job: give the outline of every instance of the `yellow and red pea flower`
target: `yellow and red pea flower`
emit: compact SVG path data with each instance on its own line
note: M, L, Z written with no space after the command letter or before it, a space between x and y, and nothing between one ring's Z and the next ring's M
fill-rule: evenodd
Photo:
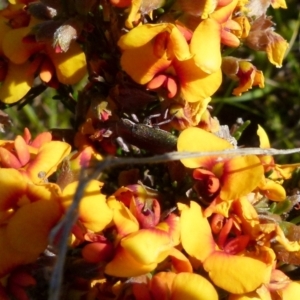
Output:
M193 35L189 43L181 32L182 29L173 24L168 23L154 24L156 25L147 24L137 27L121 37L118 44L123 52L121 59L122 68L138 83L143 84L148 84L148 88L156 88L160 85L164 85L167 89L169 94L168 97L173 98L179 92L185 101L190 102L195 102L206 99L216 91L221 82L221 74L220 67L221 63L220 44L220 27L218 23L210 18L200 23ZM132 64L133 59L138 60L136 64Z

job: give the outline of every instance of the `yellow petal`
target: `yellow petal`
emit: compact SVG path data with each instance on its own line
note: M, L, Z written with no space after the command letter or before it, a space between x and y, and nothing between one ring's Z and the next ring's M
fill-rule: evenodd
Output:
M180 134L178 138L177 147L178 151L203 152L217 151L221 151L227 149L233 148L233 146L227 141L218 137L217 136L202 129L194 127L191 127L186 129ZM180 160L184 165L189 168L194 168L201 167L203 163L207 162L207 157L202 157L198 158L193 158Z
M58 221L62 215L62 211L59 203L55 200L42 200L21 206L10 219L7 228L7 235L10 245L15 249L19 251L22 249L22 255L27 262L33 262L46 247L48 243L48 236L51 229Z
M155 75L161 71L167 69L171 65L171 61L164 58L159 58L153 53L153 48L150 42L140 47L127 50L122 54L121 61L121 65L124 71L135 81L140 84L145 84L152 80Z
M126 250L121 247L118 247L116 252L115 253L113 260L108 263L105 267L105 268L104 272L109 275L119 277L134 277L149 273L155 269L157 265L157 263L147 264L149 265L143 264L135 260Z
M171 31L175 26L175 25L168 23L163 23L159 24L145 24L141 26L136 27L130 31L126 34L120 37L119 42L118 40L118 45L122 50L126 50L136 48L143 46L149 42L160 33L165 31L168 29Z
M270 268L266 264L259 260L248 257L230 255L223 252L218 252L216 251L207 258L204 263L204 269L208 272L210 277L214 284L231 293L236 294L241 294L253 291L261 285L269 281L270 275Z
M1 228L0 226L0 253L1 257L0 262L0 276L1 278L8 274L13 269L19 265L24 264L26 263L26 259L22 256L22 251L18 251L11 247L8 241L6 230L6 226L2 226Z
M70 153L71 149L70 145L64 142L56 141L52 141L41 146L38 153L34 159L30 161L26 168L27 173L31 180L36 183L43 183L46 176L46 178L56 171L58 166L66 156ZM41 177L41 171L45 176Z
M191 256L196 258L197 260L202 261L208 257L216 248L216 245L213 238L210 226L207 219L203 215L201 208L196 202L190 201L190 207L184 206L179 203L178 207L181 212L180 222L181 226L181 239L182 245L185 251Z
M282 201L286 199L286 192L284 188L278 183L277 183L274 181L267 178L264 178L259 184L259 189L263 192L261 193L265 194L268 199L275 201Z
M258 135L260 143L260 148L270 148L270 144L268 136L265 130L259 125L258 126L257 135Z
M282 62L287 49L289 45L286 40L285 40L278 34L274 32L272 32L272 42L268 42L266 50L269 61L273 64L278 68L282 66Z
M59 53L55 53L54 49L51 45L47 45L47 53L51 59L54 65L56 70L56 74L59 81L64 84L72 85L78 83L85 76L87 72L86 65L86 60L85 55L80 46L80 45L75 42L72 42L69 49L67 52Z
M10 61L16 64L22 64L28 61L29 57L33 54L43 49L45 45L38 43L24 43L23 38L30 33L32 27L23 27L16 29L10 30L4 37L2 46L4 54L8 57Z
M277 224L275 229L276 231L276 238L275 236L276 241L282 245L287 251L292 252L300 251L300 243L297 241L291 241L287 239L282 229L281 229Z
M222 76L221 69L211 74L208 74L195 64L195 62L193 58L187 60L181 61L177 61L174 58L173 65L180 84L182 96L186 101L191 102L195 102L206 99L211 96L216 92L220 85L222 81Z
M173 51L174 55L179 61L186 60L192 57L193 55L194 54L190 53L189 47L186 40L184 36L175 25L171 30L170 35L170 39L168 47L170 52Z
M286 1L284 0L274 0L270 2L272 3L271 4L273 8L278 9L276 8L281 8L285 9L287 8Z
M133 215L129 209L121 202L114 199L114 196L110 196L107 201L108 205L113 212L113 222L116 227L117 231L117 235L115 239L117 243L122 237L139 230L139 224L137 220Z
M156 43L153 40L156 36L163 32L168 32L170 35L168 39L168 44L163 46L166 48L163 50L172 52L179 60L189 59L191 56L187 42L184 36L180 31L174 24L168 23L161 23L159 24L145 24L141 26L136 27L126 34L121 37L118 42L118 46L123 50L127 51L126 50L138 48L144 46L150 42L151 46L153 47L153 43Z
M87 229L97 232L102 230L111 222L113 215L112 210L108 206L106 202L106 196L100 193L100 188L103 184L96 180L91 180L85 189L84 194L80 202L79 207L79 219ZM61 199L62 203L67 209L71 204L79 182L73 182L66 187L63 191L63 195Z
M133 24L138 21L140 17L140 13L139 13L142 2L142 0L132 0L130 1L131 3L130 12L126 21L125 22L125 26L130 29L133 28Z
M198 67L208 74L211 74L216 72L220 69L222 60L221 53L221 47L220 43L221 37L221 27L219 23L213 19L208 18L202 21L199 25L194 32L190 45L191 53L195 55L193 59Z
M15 207L20 197L25 193L27 185L26 178L23 177L20 172L14 169L8 169L0 168L0 184L1 188L0 199L0 211L4 211L10 208L11 208Z
M297 300L299 299L300 291L300 284L299 282L295 282L291 281L286 287L281 290L277 291L278 293L282 298L283 299L293 300Z
M171 295L170 300L180 300L184 299L193 300L215 300L219 299L216 291L212 284L208 280L201 276L197 274L190 273L186 273L182 272L182 273L177 274L173 281L171 291Z
M253 206L246 197L242 197L234 202L234 212L238 215L242 225L242 229L244 234L247 234L253 237L257 237L260 233L259 225L260 223L257 212Z
M121 241L121 246L139 263L147 265L160 262L168 256L173 245L172 241L169 237L167 232L157 229L142 229L125 237Z
M224 200L230 200L239 198L247 194L252 191L258 186L261 181L264 172L263 167L258 157L254 155L248 155L250 156L234 157L232 158L225 163L223 176L221 180L222 187L220 193L220 198Z
M21 64L8 63L8 71L5 79L0 88L0 100L5 103L10 104L16 102L26 95L28 91L29 91L33 84L34 76L28 72L30 65L31 64L28 62Z

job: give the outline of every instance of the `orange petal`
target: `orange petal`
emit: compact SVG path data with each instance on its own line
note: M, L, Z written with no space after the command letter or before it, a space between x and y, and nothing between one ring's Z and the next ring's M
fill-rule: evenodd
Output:
M26 127L24 128L23 137L24 139L27 144L29 144L29 143L31 140L31 134L28 128Z
M151 295L152 293L154 299L169 300L170 298L170 293L172 286L174 280L176 276L176 274L172 272L160 272L155 274L150 282Z
M90 243L84 246L81 252L82 255L84 259L88 262L93 263L97 263L105 261L110 259L113 254L113 246L111 243L107 243L93 242L95 243Z
M0 155L1 167L6 168L11 168L18 169L22 167L22 165L17 157L10 151L5 148L0 147Z
M222 29L221 34L221 42L222 44L232 48L238 47L240 45L240 41L236 36L230 32L225 28L226 29Z
M47 58L43 61L43 62L40 68L40 70L39 75L42 81L47 83L51 81L52 78L54 73L55 73L55 69L51 61Z
M28 162L30 158L30 153L29 153L27 145L25 141L22 136L17 136L14 143L17 156L22 166L25 166Z
M216 249L216 245L213 238L210 226L207 219L203 215L201 208L196 202L190 201L190 207L184 206L178 202L178 208L181 212L180 220L181 226L181 239L182 245L184 249L190 256L194 257L198 260L203 261ZM191 236L191 231L193 233Z
M52 134L49 132L45 132L38 134L36 137L30 144L32 147L39 148L44 144L50 142L52 139Z
M209 299L211 300L215 300L219 299L218 294L212 284L208 280L201 276L197 274L189 273L178 273L174 279L171 290L171 295L170 300L180 300L184 299L195 300L205 300Z
M169 256L172 262L172 266L176 272L176 273L187 272L191 273L193 272L193 268L188 258L181 252L177 249L176 248L172 248Z

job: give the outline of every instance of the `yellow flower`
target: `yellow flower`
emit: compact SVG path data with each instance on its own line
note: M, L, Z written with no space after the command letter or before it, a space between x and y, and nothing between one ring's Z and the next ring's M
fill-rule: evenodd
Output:
M32 183L18 171L14 169L6 169L0 168L0 183L4 190L0 195L0 253L2 258L0 261L0 277L8 273L14 268L19 265L34 262L47 246L48 242L48 236L53 226L58 222L62 215L62 208L57 199L60 189L54 184L46 184L37 186Z
M23 5L11 5L0 14L0 46L1 63L6 69L5 76L2 75L0 79L3 83L0 89L0 101L7 103L13 103L21 99L32 87L34 78L36 73L40 74L41 79L50 86L53 86L59 82L66 84L74 84L83 78L86 73L86 63L85 56L79 44L75 42L71 43L70 48L67 52L57 54L50 42L46 43L36 42L34 37L31 35L31 31L34 26L40 22L36 20L23 10Z
M215 241L209 224L207 219L204 215L200 206L191 200L189 207L188 205L179 204L178 207L181 213L181 235L182 245L184 249L195 261L194 263L196 267L202 264L205 270L214 284L231 293L240 294L253 291L262 284L268 282L271 273L271 269L275 256L274 252L270 248L259 247L254 251L239 249L239 242L245 243L241 238L236 239L237 243L233 243L229 241L224 250L220 250Z
M258 157L254 155L229 157L223 156L210 156L208 151L220 151L234 147L227 141L218 137L215 135L199 128L187 128L179 136L177 144L178 151L190 151L207 152L207 157L203 157L186 159L181 160L184 165L189 168L197 168L193 174L194 179L198 180L206 180L206 185L210 185L213 178L219 181L220 189L216 188L212 196L215 197L219 194L220 200L227 201L236 199L246 195L255 189L263 177L263 168ZM202 169L210 171L210 175L209 179L201 175Z
M191 270L191 266L183 255L173 247L179 244L179 218L172 213L163 221L157 224L156 220L146 224L139 211L139 202L146 200L142 198L148 195L138 186L131 186L131 188L121 188L112 196L108 200L108 204L113 212L113 221L111 224L115 230L114 243L116 247L115 253L113 259L105 266L105 273L113 276L126 277L137 276L145 274L154 270L158 264L170 256L173 262L173 268L180 270ZM154 213L161 212L157 207ZM149 209L148 213L151 213L152 206ZM139 222L144 227L140 229Z
M50 175L56 171L58 166L62 161L71 151L71 146L66 143L58 141L51 141L51 134L49 133L40 134L30 145L30 133L26 132L25 135L26 140L21 136L16 137L15 141L0 141L0 164L2 168L13 168L17 169L29 178L33 183L43 183Z
M135 28L120 38L118 45L123 51L121 62L122 67L138 84L148 84L148 88L153 89L164 87L168 89L168 97L173 98L178 92L186 102L195 102L206 99L216 91L222 81L221 77L220 66L221 62L220 45L220 27L218 23L210 18L201 22L196 29L190 41L188 37L182 33L188 30L169 23L156 24L154 25L146 24Z

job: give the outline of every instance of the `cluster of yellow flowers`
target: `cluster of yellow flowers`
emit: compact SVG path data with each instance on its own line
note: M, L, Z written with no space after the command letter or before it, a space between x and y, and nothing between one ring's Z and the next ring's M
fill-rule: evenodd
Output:
M56 88L77 83L88 71L89 81L79 94L74 144L55 140L50 132L41 133L34 140L27 129L13 141L0 141L0 299L30 299L45 294L45 273L55 256L62 233L53 230L65 217L78 187L80 169L91 168L109 154L139 157L172 151L208 152L206 157L185 158L178 162L165 162L156 168L148 165L140 168L130 165L103 172L99 180L91 179L86 187L78 208L78 217L69 236L63 291L69 299L169 299L290 300L300 298L300 283L290 279L280 268L283 263L299 262L300 245L297 226L284 221L280 214L260 214L259 204L288 203L290 211L298 200L291 202L283 185L298 165L279 166L270 155L248 155L244 156L210 155L209 152L236 148L236 141L229 133L226 139L217 119L211 117L208 107L211 98L221 85L223 73L240 82L232 93L239 95L255 86L264 87L264 75L247 60L223 55L225 49L246 45L255 50L265 51L270 62L280 68L288 43L272 29L273 24L265 12L269 6L286 8L284 1L236 0L191 0L165 1L130 0L40 1L11 1L0 12L1 77L0 100L11 104L23 98L37 82ZM269 139L260 125L257 131L261 148L270 148ZM140 124L127 119L131 116L144 117L148 123ZM157 118L161 129L151 125L152 118ZM52 230L52 240L49 246L49 235ZM283 258L285 254L293 258Z

